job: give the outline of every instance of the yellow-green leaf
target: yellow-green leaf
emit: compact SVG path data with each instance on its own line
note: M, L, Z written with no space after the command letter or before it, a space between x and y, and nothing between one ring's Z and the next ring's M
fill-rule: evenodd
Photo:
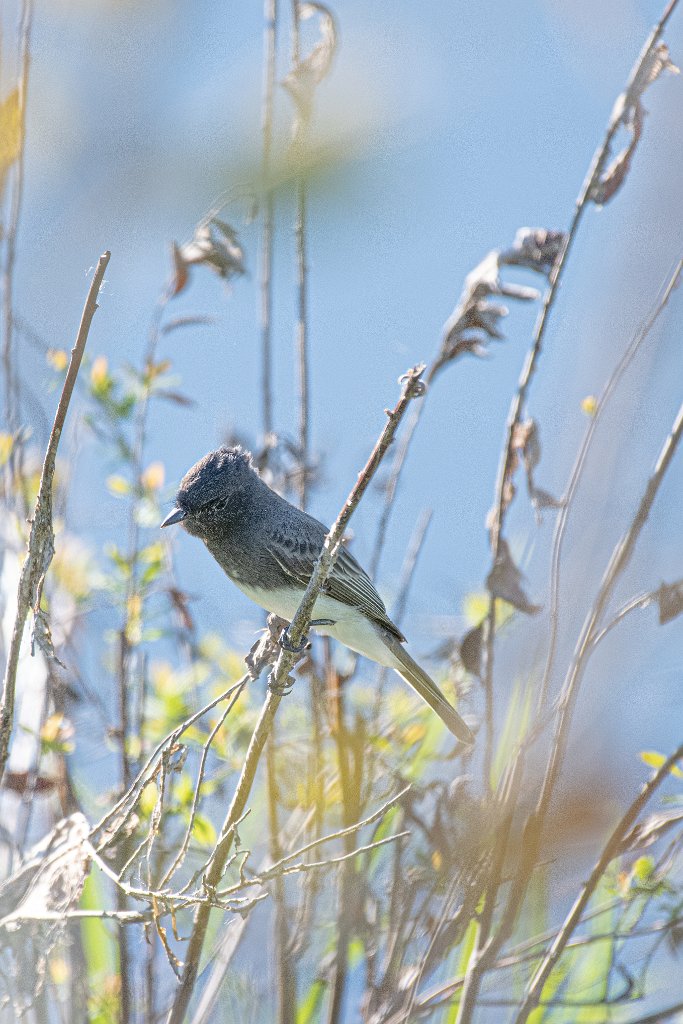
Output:
M213 825L207 818L202 815L197 814L194 821L192 832L193 839L201 845L209 847L215 846L217 839L216 831Z
M131 488L130 483L121 476L116 474L108 477L106 483L108 488L111 493L117 496L124 496L130 493Z
M64 371L66 369L68 362L68 354L64 349L54 348L48 348L46 355L46 361L55 371L60 372Z
M0 104L0 182L3 179L8 169L16 160L21 152L22 136L21 107L18 89L14 89Z
M6 464L11 454L14 442L14 438L10 433L0 432L0 467Z
M664 764L667 759L667 755L654 751L642 751L640 754L641 759L644 763L653 768L658 769ZM670 769L670 773L678 777L683 777L683 770L678 766L674 764Z

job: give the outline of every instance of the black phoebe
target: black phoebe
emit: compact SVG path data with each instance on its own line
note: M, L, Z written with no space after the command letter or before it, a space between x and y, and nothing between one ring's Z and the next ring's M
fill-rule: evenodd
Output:
M322 524L278 495L258 476L249 453L238 447L222 447L206 455L185 474L177 494L175 507L162 523L162 527L181 522L189 533L202 539L225 573L245 594L263 608L290 622L300 603L328 531ZM390 619L373 583L351 553L342 546L332 572L314 607L315 618L323 620L316 628L377 663L395 669L435 711L458 740L473 742L472 732L429 677L403 648L404 636Z

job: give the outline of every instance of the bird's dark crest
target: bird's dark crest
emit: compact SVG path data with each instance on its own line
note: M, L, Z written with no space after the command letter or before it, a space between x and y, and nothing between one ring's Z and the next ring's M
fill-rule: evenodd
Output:
M177 505L186 511L191 512L244 487L249 476L256 473L251 453L238 445L233 447L222 446L206 455L193 466L185 475L180 484L177 495Z

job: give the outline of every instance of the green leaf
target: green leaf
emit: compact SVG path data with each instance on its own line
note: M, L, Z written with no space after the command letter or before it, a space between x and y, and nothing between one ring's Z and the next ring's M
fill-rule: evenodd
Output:
M22 140L22 116L19 89L14 89L0 104L0 182L3 181L9 168L16 160L21 152Z
M201 845L212 848L216 845L217 839L216 829L208 818L198 813L195 817L192 832L192 838Z
M115 474L109 476L106 481L107 487L111 494L118 497L127 496L131 490L131 485L126 479L119 475Z
M93 993L101 991L107 979L118 977L119 970L118 946L108 926L103 920L95 918L84 918L80 924L82 943L82 948L86 963L88 989ZM84 910L99 910L108 904L101 877L91 872L86 879L80 902L80 908ZM89 1007L88 1024L112 1024L116 1017L111 1011L106 1001L102 1000L98 1005Z
M318 1012L321 1006L326 990L326 984L317 978L310 986L305 997L298 1007L296 1015L296 1024L309 1024L318 1019Z

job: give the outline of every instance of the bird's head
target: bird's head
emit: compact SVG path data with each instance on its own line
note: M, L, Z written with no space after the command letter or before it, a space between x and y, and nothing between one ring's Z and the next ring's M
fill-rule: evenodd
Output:
M230 511L238 494L244 491L256 477L250 453L238 446L232 447L223 446L206 455L191 468L182 479L175 500L175 506L161 524L161 528L181 522L189 533L204 537L213 524L230 517Z

